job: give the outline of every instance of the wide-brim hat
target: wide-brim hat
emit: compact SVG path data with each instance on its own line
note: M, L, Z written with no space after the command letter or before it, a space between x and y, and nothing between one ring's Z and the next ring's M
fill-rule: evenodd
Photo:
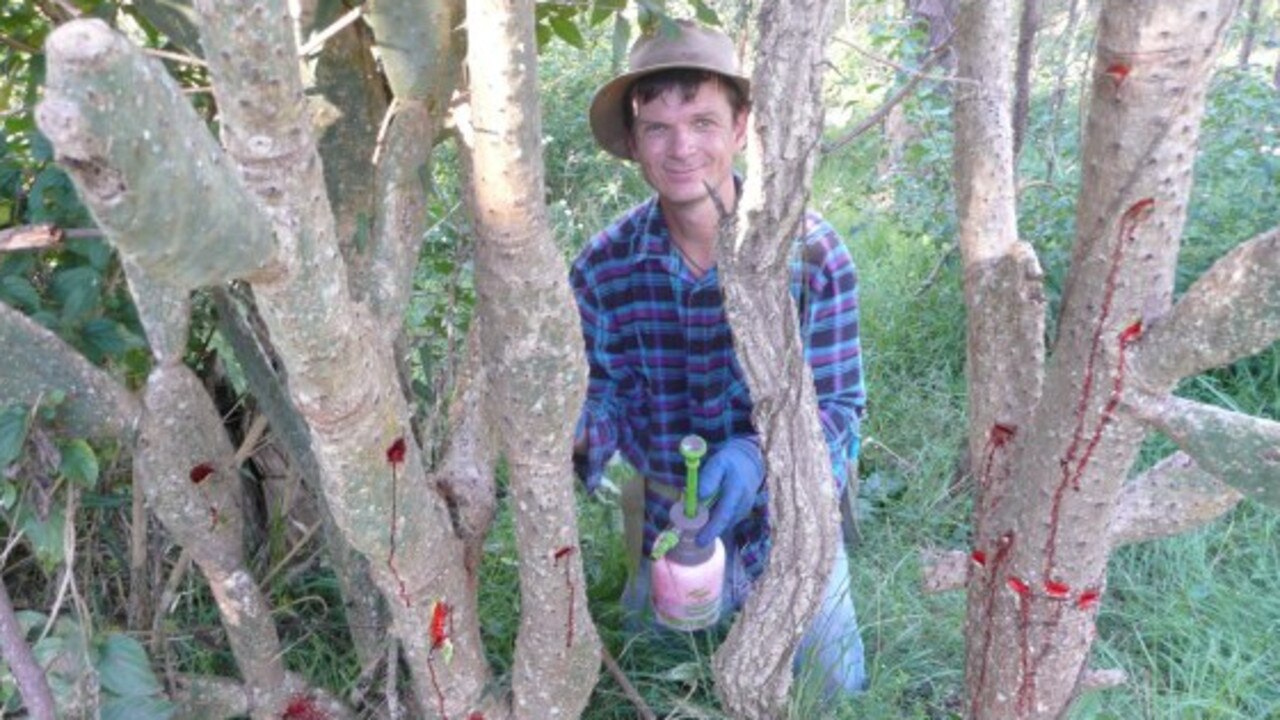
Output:
M741 72L733 43L723 32L688 21L677 21L678 32L671 34L662 29L639 38L630 50L627 72L614 78L597 90L590 105L589 120L594 137L600 146L610 153L622 159L632 159L624 116L624 100L631 85L644 76L667 69L686 68L707 70L723 76L738 87L745 98L749 98L750 82Z

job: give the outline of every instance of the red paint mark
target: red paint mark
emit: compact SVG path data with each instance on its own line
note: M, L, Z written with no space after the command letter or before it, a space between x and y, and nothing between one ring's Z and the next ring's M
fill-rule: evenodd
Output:
M1076 604L1077 609L1084 610L1091 610L1099 604L1101 594L1099 590L1095 588L1090 588L1083 591L1077 599Z
M979 717L977 710L985 684L994 628L994 616L996 596L996 588L1001 568L1006 561L1014 543L1014 534L1011 529L999 537L996 542L995 554L991 562L986 582L982 648L981 650L978 680L976 690L973 695L970 717Z
M1026 582L1015 576L1010 576L1006 583L1007 587L1020 597L1029 598L1031 594L1030 588Z
M219 519L218 509L209 496L206 487L203 482L217 472L212 462L203 462L193 466L189 472L189 480L198 487L208 507L211 520L209 530L212 531L216 529Z
M1109 421L1115 405L1109 400L1098 420L1087 450L1077 461L1077 454L1085 443L1085 427L1088 404L1096 377L1096 364L1101 352L1103 334L1110 315L1125 248L1132 240L1137 227L1153 214L1155 202L1153 198L1144 198L1131 205L1123 214L1118 224L1116 239L1111 253L1100 312L1094 327L1079 398L1074 413L1076 422L1071 441L1064 456L1059 462L1062 472L1062 479L1052 498L1049 529L1045 545L1045 577L1050 576L1054 565L1061 502L1068 486L1078 489L1089 460L1105 426ZM1118 392L1113 381L1112 396L1118 404ZM1123 383L1123 375L1118 375L1116 382ZM1122 340L1121 364L1122 368L1124 344ZM1122 333L1122 339L1131 328Z
M189 475L190 481L194 484L199 485L207 478L215 473L215 469L212 463L208 462L203 462L191 468Z
M983 460L979 478L979 485L983 509L978 515L979 523L992 515L1002 499L1001 491L1006 483L1010 467L1006 461L998 483L993 476L996 452L1008 446L1017 434L1017 427L999 422L993 424L983 451ZM977 536L983 536L983 529L980 525Z
M1100 441L1107 425L1113 420L1115 411L1120 402L1123 392L1126 369L1126 356L1129 344L1141 337L1143 323L1139 320L1122 331L1118 338L1118 356L1116 372L1113 377L1111 392L1101 414L1092 436L1077 466L1077 470L1072 477L1072 484L1075 489L1079 489L1080 476Z
M575 599L575 589L572 577L570 560L568 560L576 550L571 546L563 546L554 552L553 565L559 565L561 559L565 559L564 568L566 589L568 596L568 612L565 647L570 648L573 642Z
M431 643L431 650L441 649L449 640L448 629L451 623L450 616L451 608L445 601L436 601L432 607L429 631L429 636Z
M974 550L970 556L971 561L978 567L984 567L986 563L986 553L980 550Z
M1070 593L1070 587L1065 583L1049 580L1044 582L1044 591L1047 596L1054 599L1064 599L1068 597Z
M484 715L478 711L474 711L468 716L468 720L485 720Z
M440 686L434 666L434 658L438 651L446 654L446 663L452 648L450 637L452 627L451 606L442 600L437 600L432 604L429 628L429 635L430 647L427 660L431 683L439 706L439 713L442 720L447 720L444 694Z
M299 694L291 698L282 716L282 720L329 720L329 715L319 708L312 697Z
M386 452L386 456L388 463L394 466L404 463L406 454L407 446L403 436L394 441L388 448Z
M411 607L411 602L404 579L400 574L395 564L398 512L397 504L398 486L397 467L404 462L406 453L406 445L403 435L392 443L386 451L386 458L391 467L392 476L389 551L387 559L387 566L398 585L398 594L406 608Z
M1131 67L1122 63L1114 63L1106 68L1105 73L1111 80L1114 85L1114 90L1118 95L1121 86L1131 71Z

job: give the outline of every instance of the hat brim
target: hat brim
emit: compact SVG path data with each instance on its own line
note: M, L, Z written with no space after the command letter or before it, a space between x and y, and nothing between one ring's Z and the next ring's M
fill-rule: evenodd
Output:
M633 160L627 129L624 121L623 101L631 85L643 77L669 69L690 69L705 70L716 74L735 84L746 98L750 98L750 80L738 75L729 75L717 68L686 62L654 65L618 76L602 86L596 91L589 109L589 121L593 135L598 144L609 153L621 159Z

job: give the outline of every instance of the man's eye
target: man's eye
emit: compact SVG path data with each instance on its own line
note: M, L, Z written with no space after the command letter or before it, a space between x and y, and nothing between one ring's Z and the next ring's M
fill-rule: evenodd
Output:
M708 118L702 118L695 121L695 126L697 129L704 130L710 129L715 126L715 122Z

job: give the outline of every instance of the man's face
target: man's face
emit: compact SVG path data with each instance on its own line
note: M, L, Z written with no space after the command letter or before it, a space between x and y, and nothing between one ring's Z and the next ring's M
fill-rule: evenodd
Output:
M733 204L732 160L745 144L746 111L734 116L726 88L720 82L708 81L701 84L693 97L686 100L678 87L670 89L649 102L635 105L633 130L630 139L631 150L647 181L656 191L667 207L693 206L708 199L705 183L715 189L727 204Z

